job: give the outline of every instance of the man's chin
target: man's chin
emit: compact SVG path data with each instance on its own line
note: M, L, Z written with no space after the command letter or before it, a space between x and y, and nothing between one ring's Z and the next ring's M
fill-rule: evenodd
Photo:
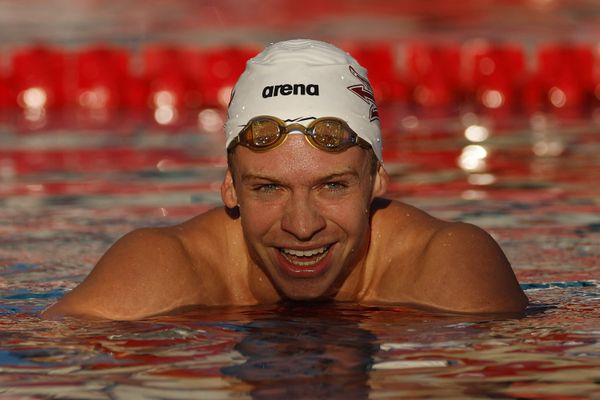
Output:
M284 297L281 302L285 305L317 305L330 303L335 301L334 296L323 296L316 298L299 298L295 299Z
M321 294L315 295L308 295L284 294L284 301L294 302L309 303L318 303L327 302L332 300L334 296L332 295Z
M330 300L335 297L335 291L328 285L324 287L317 287L314 282L313 284L305 281L303 282L294 282L295 284L289 284L289 282L280 284L278 289L282 298L288 301L301 302L321 302Z

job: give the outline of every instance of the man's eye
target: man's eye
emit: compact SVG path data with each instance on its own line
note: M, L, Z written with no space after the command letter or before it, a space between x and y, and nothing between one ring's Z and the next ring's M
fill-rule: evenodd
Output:
M339 191L347 188L347 186L345 183L341 182L327 182L324 187L331 191Z
M278 188L279 190L279 185L275 184L261 184L263 185L258 185L254 187L254 190L260 193L268 193L275 192Z

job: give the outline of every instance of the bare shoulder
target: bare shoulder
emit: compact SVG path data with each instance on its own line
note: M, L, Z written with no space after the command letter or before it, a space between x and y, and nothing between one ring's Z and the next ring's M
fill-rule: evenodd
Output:
M384 247L375 246L377 252L390 252L388 259L392 261L385 266L385 272L376 291L379 300L404 302L425 307L454 312L482 313L521 312L527 304L527 299L519 285L508 260L495 240L484 230L471 224L456 222L448 222L435 218L423 211L409 205L397 202L390 203L376 212L373 227L379 236L385 237Z
M378 238L379 243L396 255L400 255L404 258L410 254L414 254L421 251L435 232L445 226L445 222L434 217L422 210L408 204L397 201L385 199L376 199L373 204L371 225L372 227L372 234Z
M433 307L453 311L478 313L505 312L522 312L529 302L520 287L508 260L498 244L489 234L480 228L471 224L459 223L444 223L431 237L421 256L420 265L420 284L418 285L424 299Z
M51 318L69 315L114 319L134 319L166 312L186 305L201 304L212 295L212 301L218 302L217 297L224 295L219 290L218 277L211 275L213 270L206 265L208 260L218 257L207 253L204 259L195 259L189 254L195 250L189 247L190 237L203 237L203 247L215 249L214 245L205 240L219 240L202 228L218 218L219 211L211 211L183 224L170 227L137 229L125 235L112 245L108 251L103 255L87 278L77 287L43 313L44 317Z

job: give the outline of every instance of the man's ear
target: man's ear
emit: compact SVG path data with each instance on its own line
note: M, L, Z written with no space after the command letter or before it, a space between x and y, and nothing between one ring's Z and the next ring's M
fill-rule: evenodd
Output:
M383 167L382 163L379 163L374 179L373 190L372 198L383 196L387 191L388 186L389 182L389 176Z
M230 169L228 168L225 176L221 186L221 196L222 200L226 207L231 209L236 207L238 204L237 196L233 180L232 174Z

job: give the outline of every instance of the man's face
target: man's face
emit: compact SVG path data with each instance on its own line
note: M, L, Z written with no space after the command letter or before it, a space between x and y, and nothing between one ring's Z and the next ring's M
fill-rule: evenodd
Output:
M298 300L317 299L332 296L352 270L364 260L370 239L369 210L372 199L384 193L386 184L383 168L372 176L370 154L357 146L337 154L330 153L313 148L302 135L290 135L280 147L259 154L241 146L236 147L232 169L227 173L222 189L223 199L228 208L239 204L242 228L251 257L269 277L279 293L290 299Z

